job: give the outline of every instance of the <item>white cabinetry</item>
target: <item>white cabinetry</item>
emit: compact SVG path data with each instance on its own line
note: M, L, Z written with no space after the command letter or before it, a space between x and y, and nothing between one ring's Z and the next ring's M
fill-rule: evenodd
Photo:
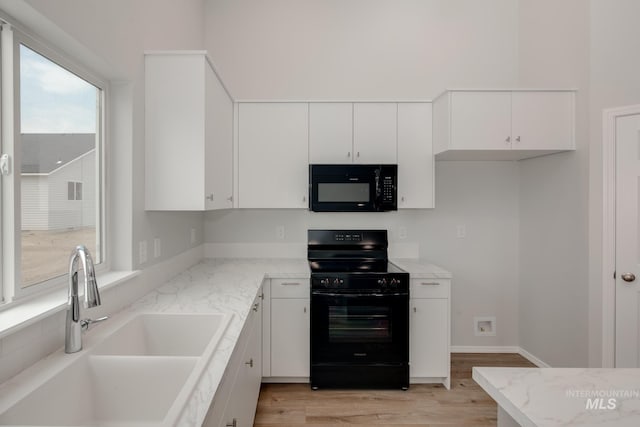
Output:
M238 208L308 208L308 103L240 103L238 117L238 161L239 167Z
M352 163L353 159L353 103L310 103L309 108L309 163L316 164L337 164Z
M433 127L435 155L438 160L517 160L575 149L574 134L575 124L574 115L575 91L544 90L482 91L461 90L446 92L434 101Z
M310 301L309 278L302 279L270 279L270 290L265 292L265 303L269 295L269 304L265 306L265 311L263 316L270 325L269 330L264 329L263 346L263 374L265 382L273 381L280 382L304 382L308 381L310 365Z
M366 164L397 164L397 103L353 103L353 138L354 162Z
M149 52L145 57L145 204L146 210L206 210L231 208L233 191L232 176L233 154L233 101L218 78L205 52Z
M398 208L434 208L434 163L432 143L432 103L398 103L398 137L397 141L398 159Z
M372 164L397 164L397 103L310 103L309 118L310 123L309 132L309 162L317 164L340 164L349 163Z
M411 279L410 322L410 375L412 383L443 383L447 389L450 388L450 279Z
M215 399L203 423L203 427L249 426L253 425L260 387L262 372L261 344L262 340L262 292L259 291L243 329L226 371L217 390Z

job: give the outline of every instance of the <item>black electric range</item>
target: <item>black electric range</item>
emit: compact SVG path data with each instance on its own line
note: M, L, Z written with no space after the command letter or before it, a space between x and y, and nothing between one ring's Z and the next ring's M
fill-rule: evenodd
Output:
M409 385L409 274L388 261L388 239L386 230L308 230L308 259L311 271L311 369L310 380L312 388L398 388L407 389Z

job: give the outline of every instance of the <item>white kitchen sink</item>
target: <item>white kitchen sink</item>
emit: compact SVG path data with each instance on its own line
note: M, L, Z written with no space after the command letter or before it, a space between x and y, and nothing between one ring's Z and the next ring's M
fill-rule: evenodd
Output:
M193 369L197 359L182 357L116 357L87 355L70 365L22 399L10 409L0 416L0 425L81 426L127 426L150 425L162 422Z
M136 355L159 356L191 356L198 357L202 355L208 345L212 343L212 338L217 338L214 342L223 334L230 317L220 314L140 314L132 319L95 347L94 354L109 355Z
M0 401L0 425L31 426L169 426L174 425L221 339L232 316L219 314L138 314L120 326L114 325L114 333L108 329L96 330L84 352L67 355L61 351L47 360L40 367L34 366L34 375L29 376L27 371L15 378L23 385L13 402Z

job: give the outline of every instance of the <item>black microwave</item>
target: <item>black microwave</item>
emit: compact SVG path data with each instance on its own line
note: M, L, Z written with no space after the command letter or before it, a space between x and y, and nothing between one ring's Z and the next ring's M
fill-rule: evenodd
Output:
M317 212L370 212L393 211L397 210L397 165L393 164L378 165L360 164L310 164L309 169L309 210Z

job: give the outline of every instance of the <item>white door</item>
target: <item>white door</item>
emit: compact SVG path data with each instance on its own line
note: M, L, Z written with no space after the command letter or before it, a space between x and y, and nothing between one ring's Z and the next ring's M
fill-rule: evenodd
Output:
M434 208L434 164L432 140L432 103L398 103L398 184L399 208Z
M410 328L410 377L448 377L449 356L448 345L448 299L411 299Z
M309 299L287 299L273 298L271 302L271 377L308 377L310 370L310 332Z
M354 103L353 108L353 140L354 162L362 164L397 164L397 103Z
M209 64L205 63L206 108L205 127L206 142L204 147L205 155L205 203L206 209L227 209L233 207L232 199L233 191L232 179L233 175L233 102L230 98Z
M503 150L511 148L511 92L453 92L451 100L451 145L453 149L490 150Z
M353 141L353 103L310 103L309 108L309 163L316 164L337 164L352 163L353 155L352 151Z
M308 208L308 103L240 103L239 108L239 190L239 208Z
M574 128L573 92L534 91L512 92L512 148L522 150L543 150L574 149L574 144L573 132Z
M640 180L640 114L618 117L616 121L616 236L616 328L615 367L620 368L640 368L640 362L640 249L639 204Z

